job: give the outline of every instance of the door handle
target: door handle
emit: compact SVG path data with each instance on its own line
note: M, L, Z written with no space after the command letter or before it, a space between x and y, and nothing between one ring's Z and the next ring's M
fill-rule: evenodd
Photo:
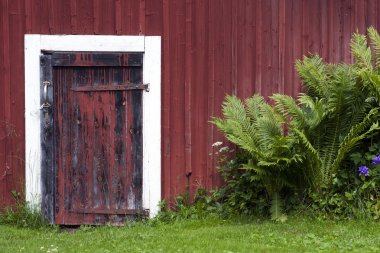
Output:
M43 109L47 109L51 107L51 105L48 101L48 86L49 86L52 84L48 81L43 81L43 85L44 87L43 91L44 95L43 93L44 102L41 106L40 108L41 110Z
M48 86L50 86L50 82L48 81L43 81L44 89L44 101L45 103L49 102L46 100L48 99L47 96L48 90Z

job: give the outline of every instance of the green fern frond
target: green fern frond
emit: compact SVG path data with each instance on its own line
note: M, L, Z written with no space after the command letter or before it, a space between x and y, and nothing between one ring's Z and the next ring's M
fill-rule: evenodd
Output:
M213 118L212 121L226 136L230 141L238 145L252 153L259 154L255 148L258 145L255 142L255 132L250 120L246 113L245 108L241 101L237 98L233 96L227 96L222 106L222 111L225 119Z
M277 111L286 117L290 117L294 125L299 128L304 128L308 125L307 122L307 118L306 118L304 113L299 106L298 106L293 98L289 96L280 94L274 94L270 97L275 101L275 107Z
M314 97L323 97L326 92L324 85L326 83L327 77L326 70L326 66L318 55L313 55L315 56L307 57L305 56L302 61L297 59L296 64L296 69L303 83L306 87L310 96Z
M328 109L326 105L326 100L323 98L312 98L312 97L305 94L300 94L298 98L299 103L303 110L306 115L308 127L312 129L319 125L324 118L328 116L331 112L332 111Z
M282 130L280 122L276 122L272 115L268 115L268 116L258 119L255 125L255 128L256 134L258 138L258 145L263 149L268 149L268 148L275 140L275 138L282 135Z
M371 62L372 57L370 48L367 45L367 39L365 35L354 33L351 40L351 51L354 58L356 64L361 67L372 71L373 69Z
M378 70L380 66L380 36L375 28L371 26L371 27L368 28L368 33L371 43L371 45L374 51L375 65L375 66Z
M350 132L346 136L339 148L337 156L332 167L332 173L334 173L339 167L341 163L345 157L352 149L357 143L367 137L372 132L380 129L378 122L372 123L378 118L379 108L374 108L368 113L361 123L358 124L351 128Z
M377 103L380 103L380 75L374 73L369 71L361 71L360 74L361 79L363 82L363 84L377 100Z
M256 121L257 119L257 118L261 116L261 110L260 108L264 102L264 98L262 96L258 95L254 95L253 97L245 99L246 109L248 115L252 121L252 123Z

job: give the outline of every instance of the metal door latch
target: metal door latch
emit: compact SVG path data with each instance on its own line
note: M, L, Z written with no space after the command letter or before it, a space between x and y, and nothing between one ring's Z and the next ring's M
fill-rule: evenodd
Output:
M50 108L51 106L51 104L47 102L46 102L42 104L40 108L40 110L44 110Z
M43 95L44 99L44 103L42 104L40 108L41 110L50 108L51 106L51 105L48 101L48 86L51 86L51 82L49 81L43 81L42 84L43 82L44 90Z

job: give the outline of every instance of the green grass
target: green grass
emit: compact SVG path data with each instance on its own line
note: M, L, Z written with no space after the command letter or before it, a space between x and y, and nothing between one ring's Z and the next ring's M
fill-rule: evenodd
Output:
M83 227L73 233L65 232L57 228L29 229L6 225L0 225L0 252L104 252L223 252L369 252L380 252L380 223L368 221L353 221L339 222L319 221L314 219L291 217L286 223L280 224L262 220L248 221L225 221L217 219L177 222L173 224L150 226L139 223L124 227Z

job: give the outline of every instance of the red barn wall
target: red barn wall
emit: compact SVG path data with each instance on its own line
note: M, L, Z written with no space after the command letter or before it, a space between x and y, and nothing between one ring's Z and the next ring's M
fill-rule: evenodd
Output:
M319 53L326 59L333 62L350 61L349 44L351 33L357 30L364 32L367 26L380 24L380 2L376 0L351 1L347 0L209 0L23 0L0 0L0 205L5 206L12 202L12 189L23 193L24 181L25 132L24 121L24 86L24 34L98 34L121 35L161 35L162 41L162 195L167 198L184 192L188 183L186 174L191 172L190 183L192 191L199 186L212 188L222 183L215 170L215 161L209 154L213 152L211 145L222 137L209 122L210 117L220 115L220 106L226 93L246 97L258 92L267 95L278 92L296 95L300 90L300 83L294 70L294 61L307 53Z

